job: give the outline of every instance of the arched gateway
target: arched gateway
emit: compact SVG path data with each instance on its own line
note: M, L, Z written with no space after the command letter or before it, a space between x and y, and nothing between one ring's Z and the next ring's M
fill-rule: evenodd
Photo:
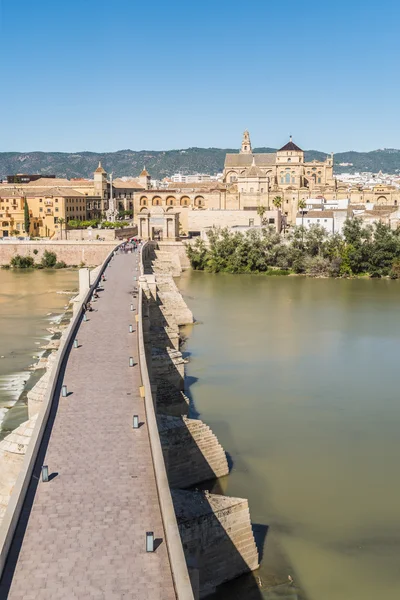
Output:
M142 239L162 240L163 239L176 240L179 236L179 212L175 212L171 206L165 211L162 206L156 206L147 207L143 207L139 214L139 234Z

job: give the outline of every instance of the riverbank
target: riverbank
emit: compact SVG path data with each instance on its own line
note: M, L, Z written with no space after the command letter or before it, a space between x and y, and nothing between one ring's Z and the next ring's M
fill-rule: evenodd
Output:
M93 267L102 263L117 244L115 240L104 241L84 240L80 241L64 240L53 240L51 241L27 241L5 242L0 242L0 265L9 265L14 257L18 255L32 258L36 262L40 262L46 252L54 252L57 256L58 261L64 263L68 266L86 266Z
M70 300L76 293L78 285L78 272L71 269L30 271L17 270L0 271L0 413L2 420L0 434L0 514L5 508L14 479L18 472L28 439L25 435L20 436L18 431L29 418L28 409L29 396L46 374L49 356L55 352L62 332L67 325L72 314ZM15 443L13 436L19 440L15 448L10 443ZM13 449L18 450L18 443L23 450L14 454Z
M238 274L253 273L269 273L275 269L316 277L348 277L368 274L371 278L388 277L395 279L400 278L400 233L379 222L371 226L364 226L360 219L346 219L343 229L343 234L329 234L321 225L313 225L308 228L295 227L285 239L271 227L251 229L243 233L225 229L209 230L207 242L199 238L187 245L187 254L193 269L214 273L221 272Z

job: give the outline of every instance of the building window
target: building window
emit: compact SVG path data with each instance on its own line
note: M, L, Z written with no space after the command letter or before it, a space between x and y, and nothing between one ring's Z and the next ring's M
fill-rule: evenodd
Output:
M327 221L327 219L324 219L325 224Z
M253 193L254 192L254 188L251 187L250 189L250 193Z
M255 226L254 225L254 219L249 219L249 227Z
M42 203L42 199L40 199L39 202Z
M290 173L286 173L285 178L285 182L286 184L290 184L291 176L290 178Z
M59 210L59 209L57 206L55 209L55 212L58 212Z
M318 183L321 183L321 177L318 177Z
M55 202L58 203L58 199L56 197Z
M269 218L268 221L269 224L275 224L275 218Z
M39 209L39 212L43 212L43 208L41 206Z
M288 157L287 162L291 162L291 158L289 158Z

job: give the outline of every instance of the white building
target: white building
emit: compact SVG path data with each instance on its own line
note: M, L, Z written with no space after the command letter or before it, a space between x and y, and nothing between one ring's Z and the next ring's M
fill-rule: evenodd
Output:
M338 208L334 210L316 210L304 211L303 214L297 212L296 219L296 226L304 226L307 230L313 225L318 225L324 228L329 234L338 233L342 233L344 223L348 216L348 210L346 209Z

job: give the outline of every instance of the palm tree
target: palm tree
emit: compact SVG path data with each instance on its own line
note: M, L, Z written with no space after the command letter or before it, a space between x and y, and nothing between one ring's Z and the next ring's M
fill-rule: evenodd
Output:
M304 199L300 199L298 202L298 206L300 213L301 211L302 219L302 241L303 243L304 233L304 211L306 208L306 202Z
M282 205L282 198L280 196L276 196L273 200L272 202L276 209L281 209Z
M58 220L58 221L60 225L61 241L62 239L62 226L64 222L65 224L65 219L61 217Z
M264 215L266 211L267 210L265 206L261 205L260 204L257 208L257 214L260 218L260 224L261 226L265 225L265 222Z
M272 201L273 206L278 210L280 210L282 206L282 199L280 196L276 196ZM283 222L285 226L285 219L283 216ZM278 221L279 223L279 218Z

